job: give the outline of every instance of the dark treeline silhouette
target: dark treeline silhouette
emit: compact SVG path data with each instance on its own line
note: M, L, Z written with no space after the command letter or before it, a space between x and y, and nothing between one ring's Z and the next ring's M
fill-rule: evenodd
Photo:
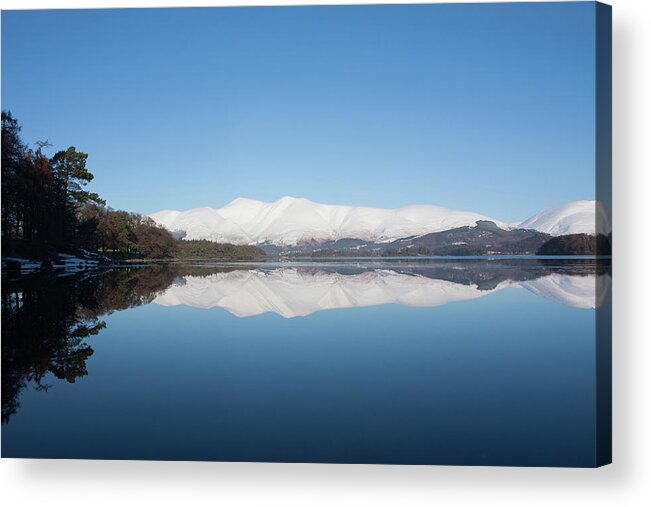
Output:
M611 255L611 238L601 234L595 236L584 234L571 234L552 238L543 244L537 252L538 255Z
M265 256L264 252L254 247L239 247L206 242L196 243L176 240L169 231L157 225L151 218L135 213L111 209L99 195L84 188L95 178L86 166L88 155L73 147L57 152L51 157L46 156L44 150L50 145L46 142L38 142L35 149L28 148L20 136L21 127L11 113L2 111L2 214L1 225L3 254L44 260L54 258L58 252L78 253L81 249L103 254L112 258L189 258L195 256L251 259Z
M11 113L2 111L2 212L1 229L4 254L16 254L42 258L51 257L56 251L74 250L80 248L125 256L165 257L172 253L174 241L170 234L147 217L105 207L105 202L98 194L85 190L86 185L95 178L86 166L88 155L73 147L57 152L51 157L45 156L44 149L49 146L47 142L38 142L35 150L28 147L20 136L20 126Z
M85 168L87 155L76 151L74 147L58 152L51 158L46 157L43 150L48 144L44 142L37 143L37 150L30 149L22 142L19 125L9 112L2 112L2 221L1 228L3 238L20 238L26 242L45 243L60 245L72 240L76 235L76 212L79 207L90 202L103 204L98 195L87 192L83 188L94 176Z

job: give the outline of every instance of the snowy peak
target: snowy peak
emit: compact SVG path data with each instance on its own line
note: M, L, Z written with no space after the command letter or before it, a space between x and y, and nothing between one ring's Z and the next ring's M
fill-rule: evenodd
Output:
M464 226L474 226L478 220L489 220L504 228L508 228L507 224L478 213L452 210L432 205L417 205L394 209L319 204L306 199L286 196L272 203L243 198L236 199L220 209L199 208L181 212L168 210L154 213L149 217L172 232L183 231L186 239L201 239L238 244L255 244L268 243L284 246L290 246L313 241L334 241L347 238L378 242L389 242L397 239L443 231Z
M607 215L601 203L593 200L580 200L567 203L555 208L546 210L520 223L518 227L526 229L534 229L554 236L572 234L591 234L600 233L606 235L610 234L610 223Z

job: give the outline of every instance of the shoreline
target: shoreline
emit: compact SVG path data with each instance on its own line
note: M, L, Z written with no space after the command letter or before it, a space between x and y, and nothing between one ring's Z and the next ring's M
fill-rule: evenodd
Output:
M613 256L593 255L515 255L461 256L398 256L386 257L382 256L340 257L298 257L234 258L209 258L129 259L117 260L96 254L99 258L76 257L69 254L59 254L59 262L47 264L43 261L12 256L3 257L1 275L3 281L20 280L35 277L46 277L57 278L96 271L125 268L138 268L158 265L195 263L200 264L286 264L299 263L303 264L344 263L389 263L394 262L453 261L457 262L472 261L498 262L503 261L580 261L609 262Z

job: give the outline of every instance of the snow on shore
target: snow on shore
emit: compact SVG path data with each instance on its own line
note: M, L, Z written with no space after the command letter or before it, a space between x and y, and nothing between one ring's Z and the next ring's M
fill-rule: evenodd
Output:
M100 264L106 264L109 259L101 255L81 250L83 257L70 254L60 253L56 255L55 260L51 262L52 268L52 272L56 274L72 274L99 268ZM42 271L50 271L46 268L44 269L43 261L15 256L2 257L2 270L3 274L9 271L9 267L11 263L20 263L19 271L21 275L27 275Z

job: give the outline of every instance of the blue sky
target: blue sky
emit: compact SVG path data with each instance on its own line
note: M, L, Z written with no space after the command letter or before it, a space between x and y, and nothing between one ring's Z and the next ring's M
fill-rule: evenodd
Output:
M89 167L96 177L91 186L113 207L146 213L158 210L222 205L239 196L271 201L286 195L301 196L320 202L390 207L426 203L481 212L503 220L518 220L566 201L594 198L594 3L579 3L175 9L24 11L2 11L2 108L11 110L22 124L25 141L49 140L57 150L72 145L89 153Z

